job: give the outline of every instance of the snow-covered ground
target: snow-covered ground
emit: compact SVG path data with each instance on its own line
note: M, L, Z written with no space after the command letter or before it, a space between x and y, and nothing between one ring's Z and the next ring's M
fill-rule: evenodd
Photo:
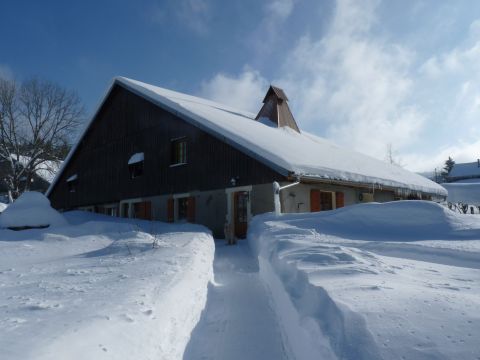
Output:
M214 242L208 230L196 225L172 225L107 217L80 212L66 213L67 226L16 232L8 230L0 230L0 359L180 359L199 319L206 302L208 283L213 277Z
M237 246L226 246L223 241L217 241L216 246L214 265L215 280L209 286L206 309L202 314L201 320L193 332L183 359L188 360L208 359L213 360L234 360L238 359L261 360L268 359L281 360L289 358L284 347L277 319L271 307L270 297L259 277L258 270L258 261L253 257L246 241L239 241Z
M418 201L406 201L383 204L366 204L348 207L326 213L284 215L280 217L266 215L255 217L249 231L249 240L259 257L260 275L269 288L286 345L297 359L480 359L480 217L476 215L460 215L433 203Z

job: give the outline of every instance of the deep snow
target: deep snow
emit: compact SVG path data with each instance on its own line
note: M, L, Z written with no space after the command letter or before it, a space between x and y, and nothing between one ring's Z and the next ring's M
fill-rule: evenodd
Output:
M297 359L480 359L480 247L480 217L476 215L460 215L432 202L410 201L381 204L365 204L322 213L285 215L277 217L270 214L255 217L249 231L249 240L259 257L260 275L271 291L275 309L285 338Z
M239 241L236 246L228 246L222 241L217 241L216 245L214 265L214 280L209 286L206 307L197 326L194 330L183 359L188 360L206 359L215 360L232 360L241 359L258 360L271 359L280 360L288 358L276 317L271 307L269 295L258 274L258 261L253 256L246 241Z
M197 225L174 225L114 218L81 212L66 213L70 225L51 229L39 229L16 232L4 229L0 233L0 359L180 359L206 302L207 286L212 277L214 243L209 231Z
M45 226L63 226L67 224L62 214L51 207L49 199L39 192L32 191L23 193L14 203L9 205L1 214L0 219L0 228L40 227Z

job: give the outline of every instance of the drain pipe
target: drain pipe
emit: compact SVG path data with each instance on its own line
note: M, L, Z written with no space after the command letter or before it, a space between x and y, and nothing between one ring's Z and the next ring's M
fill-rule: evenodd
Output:
M281 212L280 193L280 191L297 185L301 183L299 179L295 182L281 187L279 183L275 181L274 183L273 181L274 204L275 214L280 216Z

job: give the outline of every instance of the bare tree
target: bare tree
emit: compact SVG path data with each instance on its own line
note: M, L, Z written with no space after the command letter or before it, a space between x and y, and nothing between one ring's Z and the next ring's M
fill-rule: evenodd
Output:
M403 167L404 166L401 160L401 159L396 156L396 152L393 149L392 143L388 143L386 147L386 153L385 160L389 163L396 166Z
M84 114L84 108L77 94L48 81L36 79L31 79L20 84L13 80L0 79L0 159L6 172L3 180L15 199L21 192L28 191L35 173L40 169L49 170L49 164L63 159L60 154L64 153L65 146L71 142L72 137L79 125Z

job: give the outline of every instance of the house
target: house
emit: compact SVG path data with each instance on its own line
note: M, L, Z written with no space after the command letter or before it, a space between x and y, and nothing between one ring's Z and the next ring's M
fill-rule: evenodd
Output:
M446 192L444 188L421 176L350 150L341 148L326 140L300 130L288 106L288 99L281 89L270 86L257 115L200 98L176 92L118 76L113 82L95 114L77 144L72 149L47 193L54 207L61 210L82 209L113 215L174 222L189 221L206 225L218 236L222 237L226 220L237 237L244 238L251 216L274 210L274 183L291 186L280 191L280 204L283 212L323 211L361 202L414 198L419 199L445 198Z
M471 183L472 182L480 182L480 159L476 159L478 160L474 162L464 163L455 163L452 168L447 177L447 182L458 182L458 181Z
M447 200L451 207L455 204L463 213L476 213L480 212L480 159L474 162L454 164L447 178L447 183L442 184L448 191L448 195Z
M56 172L60 169L62 162L58 161L49 160L42 163L35 172L30 180L29 190L36 191L44 193L49 187L55 177ZM9 203L9 194L8 196L9 189L7 185L7 177L10 173L12 163L7 159L0 159L0 202ZM29 163L30 159L28 156L11 154L11 159L16 166L23 167ZM24 176L20 183L21 188L25 188L25 182L29 180Z

